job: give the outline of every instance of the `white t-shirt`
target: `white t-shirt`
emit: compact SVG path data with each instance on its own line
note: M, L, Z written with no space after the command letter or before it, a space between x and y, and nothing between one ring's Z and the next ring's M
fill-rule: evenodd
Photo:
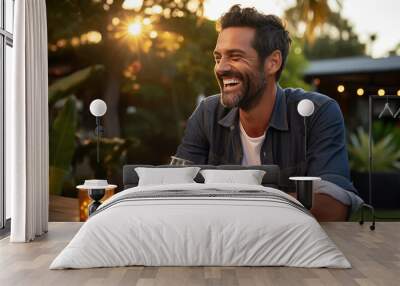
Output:
M239 123L240 127L240 134L243 152L242 165L261 165L260 154L261 148L265 138L266 133L264 132L263 136L252 138L254 137L249 137L246 133L241 123Z

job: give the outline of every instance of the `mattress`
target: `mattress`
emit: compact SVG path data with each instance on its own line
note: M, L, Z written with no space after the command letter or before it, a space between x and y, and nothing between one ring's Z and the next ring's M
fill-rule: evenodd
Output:
M115 195L102 204L98 209L81 228L75 236L50 265L50 269L110 267L141 265L148 266L276 266L311 267L350 268L350 264L343 254L330 239L315 219L296 199L277 189L254 185L228 184L205 184L191 183L186 184L143 186L128 189Z

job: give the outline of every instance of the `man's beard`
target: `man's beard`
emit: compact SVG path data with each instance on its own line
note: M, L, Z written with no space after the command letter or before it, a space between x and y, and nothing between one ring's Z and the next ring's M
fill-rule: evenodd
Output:
M227 93L229 94L224 94L224 86L223 81L219 80L220 84L221 92L221 103L224 107L229 108L238 107L245 111L251 110L255 106L258 104L266 88L267 84L265 78L265 72L261 69L258 74L258 79L252 81L248 73L242 74L235 72L228 72L218 75L218 78L227 77L235 77L240 79L242 83L241 90L233 94Z

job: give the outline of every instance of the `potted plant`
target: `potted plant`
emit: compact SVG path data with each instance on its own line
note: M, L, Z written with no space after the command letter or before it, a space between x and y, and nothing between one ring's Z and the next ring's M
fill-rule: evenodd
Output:
M372 190L371 201L373 206L377 208L400 208L400 130L394 126L386 126L380 122L373 125L374 140L372 142ZM352 172L352 177L354 185L359 192L360 196L367 202L369 202L369 179L368 175L369 165L369 134L359 127L356 132L351 134L348 147L350 165Z

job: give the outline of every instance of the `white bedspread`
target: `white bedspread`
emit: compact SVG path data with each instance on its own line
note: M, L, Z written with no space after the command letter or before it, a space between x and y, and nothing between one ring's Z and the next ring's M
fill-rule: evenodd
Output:
M49 269L105 267L136 265L155 266L211 266L281 266L351 268L350 264L313 217L300 209L282 201L268 200L262 198L230 197L193 197L147 198L128 200L120 200L136 192L176 190L196 190L204 192L208 190L228 191L237 190L261 190L300 204L292 197L276 189L253 185L209 184L180 184L175 185L135 187L116 194L101 206L99 211L86 222L72 240L51 264Z

